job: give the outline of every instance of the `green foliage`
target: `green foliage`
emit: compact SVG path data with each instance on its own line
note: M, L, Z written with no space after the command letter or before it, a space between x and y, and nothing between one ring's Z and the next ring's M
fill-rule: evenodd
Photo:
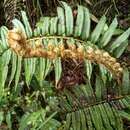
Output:
M47 82L42 83L42 84L44 87L44 88L39 86L35 82L37 81L34 78L34 82L32 82L35 91L32 93L21 96L20 96L22 93L22 88L21 90L22 85L20 83L18 86L17 90L13 89L9 91L9 90L4 91L3 94L0 99L0 111L1 109L0 116L0 122L1 126L5 124L3 123L6 123L7 128L11 130L13 129L24 130L28 128L28 129L39 130L45 129L47 130L51 129L56 130L61 126L61 123L55 119L53 118L56 116L57 112L51 112L53 111L49 108L53 107L53 104L52 105L49 99L51 99L52 98L53 103L55 102L57 101L55 100L53 100L52 88L52 86ZM40 101L40 97L44 98L49 104L44 107L42 107L42 102ZM14 118L16 121L18 122L14 122ZM46 95L45 93L46 90ZM35 85L36 84L36 88Z
M103 129L112 129L110 130L117 129L117 130L121 129L123 130L123 126L122 117L128 118L129 113L125 112L125 109L130 109L130 96L128 95L129 91L128 89L127 94L123 92L126 88L125 87L129 86L130 81L129 79L128 81L129 83L128 83L121 88L122 87L116 86L115 87L114 83L109 86L107 86L109 83L104 84L102 79L98 76L97 76L95 84L92 89L92 87L89 83L84 85L79 86L75 86L71 91L65 90L62 92L61 97L59 97L61 107L64 112L65 113L69 112L68 113L66 117L65 129L67 130L71 128L75 129L78 128L78 130L83 129L94 129L98 130ZM109 91L114 92L115 97L110 97L108 96L113 96L109 94L106 92ZM85 124L84 125L83 120L85 120ZM114 86L114 89L113 87L110 86ZM127 73L123 74L126 75L126 74ZM63 98L66 97L66 99Z
M120 87L114 79L110 72L109 73L103 65L96 65L86 60L85 63L85 83L82 85L76 85L71 88L62 90L59 92L55 92L54 85L51 85L54 81L50 81L48 77L51 77L50 73L54 71L55 72L55 84L57 88L62 75L62 67L61 58L58 58L52 61L48 59L35 58L25 59L15 54L10 49L5 51L0 58L0 104L2 112L0 114L0 124L6 120L9 129L13 129L13 122L11 122L14 114L17 119L19 126L19 130L23 130L27 128L34 130L52 129L57 130L63 122L64 130L99 130L103 129L112 130L123 130L123 123L122 119L125 118L129 120L129 113L125 110L130 108L130 86L129 73L127 69L124 70L123 77L123 81ZM106 31L105 29L106 23L106 17L104 16L100 19L97 25L93 31L90 30L91 22L89 10L82 6L78 6L78 13L76 17L73 16L73 10L65 2L61 2L62 6L57 8L57 17L42 17L39 22L38 22L34 31L32 30L25 12L21 11L22 17L22 22L16 19L13 20L14 27L20 29L31 43L31 44L35 46L36 40L41 40L46 47L50 41L56 46L62 42L71 40L75 44L78 46L82 44L85 48L89 45L93 48L98 48L106 50L113 56L118 57L122 55L128 44L127 40L130 33L130 28L116 38L112 37L115 33L117 25L117 21L116 17ZM3 26L0 30L0 44L1 52L8 48L7 37L7 28ZM22 98L23 89L28 89L32 96L25 95ZM22 116L16 116L19 112L15 109L19 107L22 108L24 113ZM54 117L58 111L61 122L60 124ZM46 107L42 106L44 101ZM43 100L39 101L40 96ZM3 114L7 115L5 119ZM12 67L11 71L8 70ZM44 81L48 80L48 82Z

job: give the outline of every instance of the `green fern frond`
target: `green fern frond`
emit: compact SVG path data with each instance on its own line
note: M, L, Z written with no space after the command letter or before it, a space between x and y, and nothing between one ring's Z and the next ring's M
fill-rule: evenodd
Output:
M58 10L58 16L53 18L48 17L42 18L38 24L37 24L36 28L33 32L28 21L28 19L25 12L22 11L23 24L19 21L17 19L13 19L14 27L20 29L27 38L30 43L33 47L37 41L38 40L40 40L44 45L45 39L48 41L51 40L54 42L56 38L58 43L63 40L68 39L73 39L78 46L81 44L82 45L86 46L90 45L94 48L97 48L107 50L110 54L116 56L114 57L119 57L123 52L128 44L128 43L124 42L126 41L128 37L130 32L129 29L116 39L115 42L111 43L112 35L114 32L117 26L117 22L116 18L115 18L110 26L107 30L104 30L105 23L106 19L105 16L103 16L96 27L93 31L94 32L90 33L90 15L88 9L82 6L78 6L78 12L76 17L73 16L73 12L71 8L64 2L62 2L63 6L63 9L62 7L58 7L57 12ZM25 72L26 82L29 86L29 84L33 75L35 75L35 71L36 67L35 65L38 59L24 59L25 63ZM57 76L55 77L58 77L56 83L60 78L61 74L61 70ZM108 51L108 49L107 45L109 44L112 43ZM58 66L61 68L60 62L56 68L60 68ZM119 50L120 47L120 51L117 52L117 48ZM123 43L123 50L121 47ZM46 60L45 59L44 64L46 64ZM108 39L105 38L108 36ZM43 75L43 71L42 74L40 75ZM119 43L117 42L120 41ZM107 75L109 74L108 72Z
M130 97L129 93L130 93L129 87L130 85L130 81L128 78L129 73L126 69L123 80L127 80L128 80L126 84L126 81L124 81L123 82L124 85L122 87L116 86L114 88L103 83L103 80L98 76L97 76L95 84L93 87L88 83L88 84L73 87L73 89L71 90L66 89L62 92L61 92L59 96L60 104L59 102L60 106L59 105L62 114L65 114L66 118L66 122L64 126L66 130L75 129L79 130L82 129L84 130L89 129L97 129L95 130L106 129L110 130L117 129L121 129L123 130L123 123L122 119L124 118L129 120L129 112L128 114L126 110L130 110ZM114 94L110 93L109 92L109 91L114 92Z

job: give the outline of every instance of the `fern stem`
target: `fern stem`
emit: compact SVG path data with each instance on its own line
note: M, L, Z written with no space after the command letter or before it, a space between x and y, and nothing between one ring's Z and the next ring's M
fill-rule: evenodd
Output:
M83 43L87 43L85 41L77 39L73 37L69 37L61 36L43 36L39 37L34 37L31 39L32 38L28 39L27 38L27 42L36 41L34 40L39 40L42 39L40 40L45 39L65 39L66 40L73 39L78 42ZM95 45L95 47L96 47L96 46Z
M80 110L78 109L82 110L86 109L90 107L94 107L93 106L107 103L109 104L111 101L114 101L121 100L130 96L130 95L126 95L124 96L120 96L113 98L111 98L111 100L104 100L97 102L85 105L85 104L81 106L79 107L81 108L73 109L70 111L66 111L64 112L70 113L75 112Z

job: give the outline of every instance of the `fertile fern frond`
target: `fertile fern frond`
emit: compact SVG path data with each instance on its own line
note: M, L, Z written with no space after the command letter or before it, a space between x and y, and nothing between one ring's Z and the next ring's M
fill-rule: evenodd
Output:
M46 38L46 37L45 37L41 37L43 38L37 40L37 37L35 41L35 48L30 47L30 43L27 41L26 40L24 36L18 31L12 30L14 31L9 31L8 37L8 41L11 48L19 55L25 58L38 57L46 58L51 59L56 59L57 57L66 58L78 59L83 60L85 59L93 61L97 63L102 64L112 71L112 73L114 73L117 79L120 79L122 75L123 70L120 65L121 64L117 63L115 58L111 57L108 53L98 49L99 48L92 48L91 45L87 44L89 45L85 48L85 46L81 45L80 44L77 48L76 45L72 42L74 42L74 40L80 43L80 41L76 39L73 40L73 41L69 38L63 38L67 43L68 47L66 50L63 43L61 43L57 46L56 47L54 42L50 40L48 44L47 48L42 44L42 40ZM47 37L48 38L48 39L52 39L54 37ZM59 39L62 37L56 37L55 38ZM49 50L46 50L47 49Z
M115 18L110 26L107 30L104 30L104 28L106 20L105 16L102 17L96 27L91 34L90 27L90 15L88 9L82 6L78 6L78 10L77 17L73 16L73 12L72 10L66 3L62 2L63 8L58 6L57 11L59 16L51 18L49 17L41 18L40 22L35 26L37 26L33 33L27 18L25 12L22 12L23 24L19 21L17 19L13 19L14 27L21 31L15 33L9 31L9 45L13 45L11 47L20 55L24 57L49 57L53 59L57 57L63 57L63 55L69 55L70 58L79 57L82 59L86 58L85 62L87 62L86 60L96 61L98 64L102 64L106 66L111 72L115 74L115 76L118 80L119 81L122 75L122 69L119 63L117 63L115 58L111 57L112 56L119 57L123 52L128 44L127 41L130 31L130 29L129 29L116 39L112 42L111 41L112 37L117 26L117 22L116 18ZM31 65L33 70L28 73L30 73L26 78L27 83L28 85L31 80L31 78L35 72L35 66L37 59L25 59L25 72L27 71L26 69L30 70L29 67ZM48 44L53 43L52 48L54 48L55 49L48 50ZM57 80L59 80L61 75L61 71L57 73L58 77ZM72 46L77 49L72 51L72 50L73 49L69 46ZM13 36L14 38L17 34L17 37L12 39L11 35L15 35ZM63 51L64 47L61 46L66 46L65 51ZM37 49L33 46L39 46ZM107 54L105 51L106 49L108 52ZM110 47L107 47L108 43ZM85 54L88 52L89 55ZM66 54L61 54L61 53L65 53ZM58 66L61 68L61 65ZM18 36L18 35L18 34L22 36ZM47 61L50 59L46 59ZM73 45L68 45L71 44Z
M10 31L5 27L1 27L0 33L1 31L0 52L7 50L0 58L1 63L0 66L0 80L1 88L0 93L4 89L6 78L7 78L9 62L11 61L12 68L10 80L8 85L10 85L13 79L15 78L15 87L17 88L20 79L20 75L23 61L23 66L25 73L25 77L27 85L29 86L31 81L32 77L35 76L39 82L42 87L42 82L48 75L50 71L54 70L55 74L55 83L57 88L62 76L62 59L70 58L83 61L86 71L84 85L78 85L71 88L66 88L58 93L59 101L59 112L65 114L66 118L65 129L68 130L74 129L79 130L94 129L99 130L103 129L114 130L112 129L122 130L123 126L122 117L126 117L129 115L125 110L130 108L130 95L129 97L130 90L129 71L121 67L120 63L118 63L116 58L120 57L126 48L128 44L127 40L130 34L130 28L122 34L115 39L115 33L117 25L117 19L115 18L109 27L105 30L106 22L106 17L104 16L100 19L97 25L93 31L91 31L91 25L90 14L87 8L82 6L78 6L77 16L73 15L73 11L66 3L62 2L62 7L57 8L58 17L44 17L38 22L34 31L31 28L27 18L26 13L22 11L22 15L23 23L16 19L13 19L14 29ZM113 73L117 80L122 82L118 85L113 78L112 73ZM97 67L98 71L94 72L95 70L95 66ZM106 68L111 71L109 73ZM99 66L95 65L95 64L96 62ZM7 48L12 48L8 50L7 49Z

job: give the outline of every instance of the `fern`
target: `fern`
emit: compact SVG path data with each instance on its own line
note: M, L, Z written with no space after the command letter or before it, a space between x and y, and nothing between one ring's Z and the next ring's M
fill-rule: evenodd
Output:
M82 6L78 6L78 10L77 17L73 16L73 11L65 2L61 2L63 7L57 7L57 12L58 16L54 17L44 17L38 22L34 31L31 28L27 18L26 13L22 11L22 15L23 23L16 19L13 20L14 28L17 28L8 32L8 29L5 27L1 27L1 45L0 43L1 52L11 47L11 49L7 50L3 54L0 58L1 62L0 74L1 74L0 82L1 86L0 88L0 92L4 91L5 83L7 78L9 62L11 61L12 69L9 85L11 85L12 80L15 79L15 89L17 89L20 78L21 72L22 63L24 63L23 66L25 74L26 84L29 86L33 76L35 76L42 87L42 80L45 80L47 76L52 69L55 71L55 83L58 88L58 84L62 76L62 70L61 59L66 58L79 59L85 61L86 73L86 81L84 85L78 85L68 89L66 88L62 91L55 95L57 95L59 99L59 112L64 114L66 117L66 121L64 125L64 129L69 130L73 129L76 130L97 129L95 130L107 129L114 130L112 129L123 130L123 124L122 117L129 118L126 109L130 110L130 95L129 97L130 90L129 88L130 84L129 77L129 73L127 69L123 69L117 61L116 58L120 57L126 48L128 44L127 40L130 34L130 28L122 34L116 38L112 37L116 31L117 23L116 17L106 31L104 28L106 26L106 17L104 16L100 19L97 25L93 31L91 31L91 24L90 14L88 9ZM96 67L98 68L99 72L94 72L95 65L93 62L97 63ZM118 83L113 79L112 72L116 78L117 76ZM95 82L91 80L93 77L97 77ZM7 32L9 37L7 39ZM14 51L10 50L13 49ZM16 53L15 55L14 50ZM44 58L37 58L42 57Z

